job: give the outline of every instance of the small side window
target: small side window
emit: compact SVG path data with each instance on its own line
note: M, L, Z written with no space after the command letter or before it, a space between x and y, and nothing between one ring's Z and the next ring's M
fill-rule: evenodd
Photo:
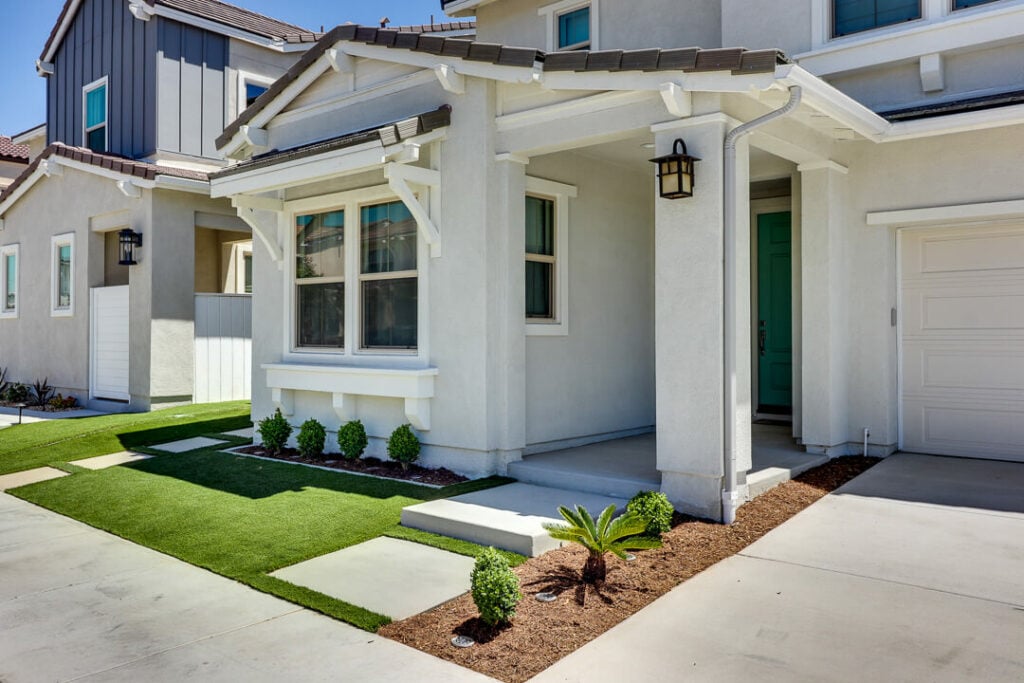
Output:
M0 317L17 317L18 305L19 264L18 263L19 253L18 245L9 245L0 248Z
M263 93L267 92L269 88L266 86L247 81L245 83L245 108L250 107Z
M589 49L591 42L591 9L589 5L557 15L558 45L558 50L568 50Z
M101 153L108 151L108 113L107 80L104 78L84 87L84 145L92 151Z
M51 316L58 317L74 315L74 234L54 236L51 240L52 257L51 290Z

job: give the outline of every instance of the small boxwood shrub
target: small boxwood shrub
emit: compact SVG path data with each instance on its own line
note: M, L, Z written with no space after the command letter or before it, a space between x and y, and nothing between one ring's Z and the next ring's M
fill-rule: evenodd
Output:
M18 383L9 384L0 400L11 403L27 403L30 395L30 390L27 385Z
M258 422L258 430L264 447L273 454L279 454L286 445L293 429L279 409L275 409L275 415L264 418Z
M390 458L401 463L404 470L418 460L421 447L419 440L408 423L395 429L389 438L387 444L387 450Z
M326 431L323 425L315 419L309 418L301 425L297 438L298 450L303 457L317 459L323 456L326 438Z
M627 511L644 520L647 525L644 535L657 537L671 529L671 522L674 508L667 498L664 493L653 491L640 491L627 503Z
M505 557L492 547L483 551L477 558L471 574L472 597L479 611L482 621L491 626L509 623L515 617L517 604L522 598L518 577L511 569Z
M339 447L344 458L351 460L355 460L361 457L368 445L368 438L363 424L358 420L354 420L345 424L339 429L337 438Z

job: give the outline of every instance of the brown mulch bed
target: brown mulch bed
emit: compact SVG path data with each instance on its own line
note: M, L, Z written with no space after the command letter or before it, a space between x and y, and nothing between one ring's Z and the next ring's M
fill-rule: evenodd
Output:
M480 622L471 595L464 595L423 614L385 626L379 634L509 683L525 681L632 615L679 584L725 558L730 557L833 490L875 465L880 459L855 456L835 459L771 490L740 507L735 525L727 526L677 514L673 529L663 536L664 547L637 553L637 559L629 564L609 555L607 582L600 588L582 586L579 575L587 553L578 547L565 547L532 559L516 568L524 596L512 626L493 632ZM455 634L472 636L478 643L469 649L454 648L449 641ZM541 591L555 592L559 598L553 603L540 603L532 596Z
M243 453L290 462L296 462L339 470L416 483L440 486L447 486L465 482L470 479L445 468L431 469L412 464L403 470L400 463L393 461L383 461L373 457L347 460L336 454L327 454L321 459L304 458L294 449L285 449L279 454L273 454L260 446L249 446L237 450Z
M82 406L78 405L70 407L55 407L50 405L40 406L36 405L24 404L23 409L27 411L51 413L62 412L68 412L82 410ZM0 407L17 409L18 403L0 402Z

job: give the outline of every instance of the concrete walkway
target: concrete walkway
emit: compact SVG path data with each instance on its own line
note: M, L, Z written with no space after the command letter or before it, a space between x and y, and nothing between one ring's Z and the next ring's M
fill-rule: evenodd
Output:
M535 681L838 681L1022 681L1024 672L1024 465L915 455L895 455L794 518L742 552L695 577L622 624L536 677Z
M336 621L0 493L0 662L0 680L7 681L269 681L490 681L486 677Z

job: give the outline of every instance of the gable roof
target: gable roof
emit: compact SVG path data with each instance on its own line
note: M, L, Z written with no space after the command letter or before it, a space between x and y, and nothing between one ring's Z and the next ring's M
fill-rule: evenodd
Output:
M773 72L778 64L789 61L779 50L747 50L743 48L702 49L698 48L588 51L548 53L539 49L513 46L413 32L354 25L342 25L331 30L248 108L229 124L216 141L217 148L222 148L248 123L337 42L348 41L497 65L554 71L667 71L694 72L726 70L745 74Z
M27 183L32 182L33 177L43 162L54 157L60 157L130 178L154 182L159 176L168 176L179 179L208 182L208 175L202 172L173 167L159 166L145 162L137 161L115 155L94 152L87 148L69 146L59 142L54 142L47 147L13 182L10 186L0 192L0 209L10 208L3 205Z
M267 38L292 43L313 43L322 35L299 26L268 17L258 13L217 0L140 0L149 7L162 6L222 25L226 28L232 28ZM46 63L52 60L78 10L85 0L66 0L61 12L47 40L39 60Z
M28 145L20 145L13 142L12 138L0 135L0 161L29 164L30 152Z

